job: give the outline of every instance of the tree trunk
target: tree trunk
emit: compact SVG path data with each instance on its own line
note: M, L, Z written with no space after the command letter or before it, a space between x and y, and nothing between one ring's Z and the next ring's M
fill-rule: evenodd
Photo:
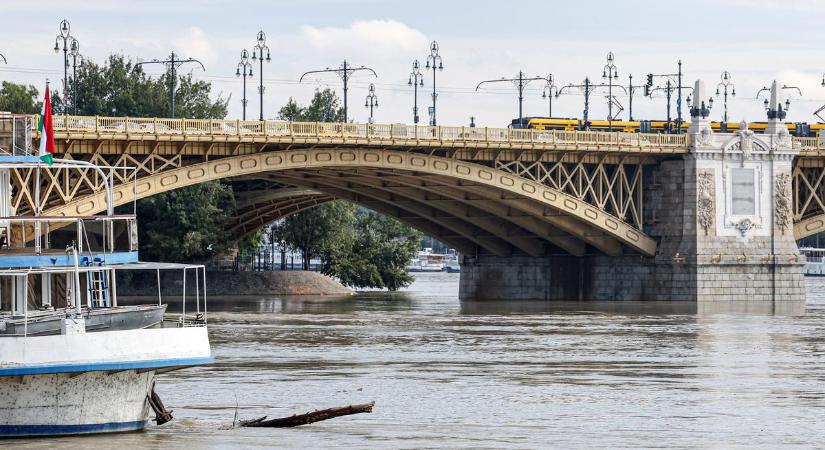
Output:
M367 403L335 408L329 408L308 413L281 418L266 420L266 416L256 419L245 421L239 421L238 427L293 427L308 424L341 416L362 413L371 413L374 405L374 401Z

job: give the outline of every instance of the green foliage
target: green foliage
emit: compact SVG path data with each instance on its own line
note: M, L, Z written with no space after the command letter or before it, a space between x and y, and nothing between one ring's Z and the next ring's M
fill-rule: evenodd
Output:
M111 55L102 66L89 60L77 69L77 115L89 115L143 117L168 117L171 111L169 93L170 80L168 72L157 78L148 77L141 66L122 55ZM176 117L211 119L223 119L227 113L228 99L219 98L213 101L210 97L211 93L211 83L204 81L194 80L191 73L178 76L176 88ZM62 90L55 89L53 96L53 112L62 114L63 108ZM70 82L67 97L71 105L75 83Z
M305 107L300 106L291 97L285 106L281 108L278 114L278 118L282 120L295 121L316 122L340 122L344 120L344 116L343 109L340 105L340 101L336 94L330 89L325 89L321 91L317 89L309 105Z
M138 202L137 212L140 219L139 236L141 244L141 259L146 260L175 261L201 261L227 250L235 243L225 237L224 226L235 207L233 194L230 188L218 182L206 182L185 189L181 189L146 198Z
M346 286L384 288L394 291L410 284L415 279L404 270L405 266L418 250L421 233L389 217L370 211L357 216L354 225L354 237L351 246L338 245L325 255L324 272L337 277Z
M351 225L354 221L355 206L349 203L341 201L334 201L288 216L274 227L272 237L275 242L281 242L291 249L302 252L304 270L308 270L310 258L322 257L331 253L337 253L341 247L345 248L350 245L353 240Z
M22 114L40 114L42 107L42 101L38 101L38 91L33 85L26 86L4 81L0 90L0 111Z
M223 227L234 211L234 202L231 187L217 182L210 182L157 195L137 201L137 213L139 221L141 259L179 262L203 260L228 249L236 243L231 237L227 237ZM168 73L156 78L148 76L139 65L122 55L111 55L101 66L89 60L77 70L77 114L82 115L145 117L168 117L170 112L169 85ZM211 99L211 83L194 79L190 73L178 77L176 93L176 117L205 119L221 119L226 116L228 101L221 98ZM63 108L62 90L53 90L53 112L62 114ZM72 98L75 83L71 83L67 98Z

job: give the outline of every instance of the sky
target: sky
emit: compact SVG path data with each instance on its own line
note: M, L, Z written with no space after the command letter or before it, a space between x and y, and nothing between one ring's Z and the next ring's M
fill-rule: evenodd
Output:
M432 40L438 41L444 69L436 74L438 124L467 125L473 115L478 126L503 127L519 114L515 86L504 82L475 89L479 81L515 77L521 69L530 77L552 75L557 86L582 83L585 77L600 83L607 53L613 52L620 83L626 86L631 73L635 84L642 84L647 73L673 73L682 59L686 86L701 78L712 96L724 70L730 71L737 95L728 101L730 121L766 120L762 99L756 99L758 90L774 81L801 89L802 96L792 93L788 120L816 122L813 112L825 103L825 87L821 86L825 63L824 37L825 0L807 0L579 1L512 2L508 1L443 1L316 0L284 1L174 0L112 1L0 0L0 52L8 62L0 65L0 80L31 84L42 90L46 79L62 84L62 55L52 51L61 20L66 18L85 58L100 63L112 52L145 61L168 56L171 51L202 61L206 70L188 64L181 69L212 83L215 97L229 98L229 119L241 118L242 80L234 76L242 49L252 50L258 30L265 31L272 60L263 67L265 117L271 120L290 97L305 105L316 89L329 87L342 96L342 81L333 74L310 76L301 83L297 82L305 71L339 67L343 60L375 69L377 79L364 71L354 73L349 86L349 119L366 122L369 112L364 106L369 84L374 83L379 106L375 111L375 123L412 123L413 90L407 83L414 59L424 65ZM578 89L565 89L560 97L553 99L554 117L581 117L584 99ZM533 81L524 91L524 116L547 116L549 104L541 95L545 82ZM634 118L665 118L664 97L643 98L639 89L634 97ZM432 71L423 70L424 86L418 92L420 115L426 124L432 86ZM247 118L257 119L259 67L255 66L253 79L247 79L249 98ZM606 94L600 90L591 95L590 120L603 119L607 113ZM723 111L721 98L717 98L710 118L720 120ZM627 108L628 96L616 88L616 99ZM146 66L149 74L160 75L162 66ZM627 119L627 109L618 117Z

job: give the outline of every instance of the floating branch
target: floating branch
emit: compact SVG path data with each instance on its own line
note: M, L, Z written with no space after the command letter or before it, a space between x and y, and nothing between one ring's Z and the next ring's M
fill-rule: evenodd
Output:
M280 418L266 420L267 416L251 420L246 420L238 422L237 427L295 427L342 416L363 413L371 413L375 402L373 401L365 404L350 405L343 407L323 409L303 414Z

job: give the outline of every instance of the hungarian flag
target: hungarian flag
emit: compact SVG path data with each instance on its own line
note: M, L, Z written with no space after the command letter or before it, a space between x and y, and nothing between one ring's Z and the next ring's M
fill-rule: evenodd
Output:
M45 92L45 97L39 121L38 128L40 135L39 158L50 166L53 162L53 156L55 152L55 146L52 115L52 109L50 99L50 93L48 83Z

